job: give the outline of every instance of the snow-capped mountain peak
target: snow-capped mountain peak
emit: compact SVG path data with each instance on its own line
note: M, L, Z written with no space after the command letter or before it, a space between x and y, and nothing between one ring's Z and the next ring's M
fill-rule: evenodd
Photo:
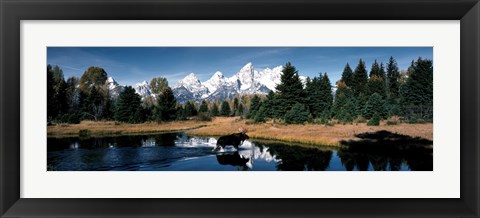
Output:
M144 81L140 83L137 83L134 87L135 90L137 94L139 94L144 100L144 97L152 95L150 88L150 87L147 81Z
M178 102L183 103L192 100L199 102L204 99L214 100L221 99L230 98L230 99L239 94L268 94L269 91L276 91L275 87L280 83L280 79L282 74L283 66L278 66L271 68L265 68L260 70L256 70L252 63L248 63L230 77L225 77L223 73L217 70L208 80L201 82L195 74L191 73L187 75L182 79L178 81L176 85L173 89L174 94ZM150 90L148 83L146 81L139 83L135 86L135 91L143 97L150 95L153 95ZM306 77L301 76L302 83Z
M110 90L112 90L116 88L119 84L112 78L114 77L108 77L105 83L106 83L106 84Z
M208 97L208 90L200 81L196 76L194 73L191 73L178 82L175 88L179 88L183 87L193 94L196 98L197 97L203 98Z
M236 78L239 80L240 84L240 90L249 90L253 88L255 86L254 81L255 72L256 72L253 67L252 63L248 63L243 67L241 68L239 72L236 73Z
M105 85L107 86L112 98L115 99L118 97L123 88L123 86L119 85L114 79L113 77L108 77L106 81L105 80Z
M213 93L219 88L226 84L225 78L222 72L218 71L216 71L214 75L208 80L203 83L204 86L208 89L208 93Z

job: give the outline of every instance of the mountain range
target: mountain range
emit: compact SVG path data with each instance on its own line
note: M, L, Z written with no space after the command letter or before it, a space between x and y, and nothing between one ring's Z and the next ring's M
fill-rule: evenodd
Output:
M218 71L213 74L211 78L203 82L200 81L194 73L191 73L179 81L172 88L174 95L179 103L184 103L191 100L198 102L204 99L213 100L223 100L227 98L231 99L238 94L267 94L271 91L276 91L275 89L276 85L280 83L280 78L282 74L283 66L279 66L272 68L266 68L259 71L255 69L251 63L248 63L231 77L225 77L222 72ZM152 92L147 81L139 82L133 87L136 91L143 99L148 96L157 97ZM112 77L109 77L107 81L109 89L110 89L113 97L117 97L122 86L117 83ZM307 77L299 76L304 84Z

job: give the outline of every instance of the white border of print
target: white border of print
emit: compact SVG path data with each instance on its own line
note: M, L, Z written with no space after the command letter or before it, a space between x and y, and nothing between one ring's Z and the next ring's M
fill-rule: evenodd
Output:
M200 197L245 198L431 198L460 198L460 25L459 21L21 21L21 198L196 198ZM434 172L429 172L47 172L46 143L46 46L328 46L434 46Z

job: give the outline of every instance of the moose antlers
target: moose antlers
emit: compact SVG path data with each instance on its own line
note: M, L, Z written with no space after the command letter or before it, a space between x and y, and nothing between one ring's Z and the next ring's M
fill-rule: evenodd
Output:
M246 133L247 131L247 130L241 127L238 129L239 133Z

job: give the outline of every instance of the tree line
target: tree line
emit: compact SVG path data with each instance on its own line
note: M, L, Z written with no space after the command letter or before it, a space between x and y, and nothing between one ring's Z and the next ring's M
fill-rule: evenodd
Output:
M268 119L282 120L286 123L302 123L309 122L327 124L333 119L345 123L363 120L368 121L368 125L379 125L379 121L394 116L400 117L407 122L413 123L421 121L431 122L433 118L433 65L431 60L419 58L415 61L412 61L410 66L406 72L401 72L395 59L391 56L386 67L375 60L368 73L365 62L361 59L353 71L348 62L344 68L341 79L336 82L336 92L332 91L332 85L326 72L316 77L307 79L305 86L301 82L298 71L290 62L284 66L280 84L276 85L276 92L270 92L263 101L253 99L247 118L251 118L256 122L264 122Z
M181 104L177 103L171 87L169 87L167 79L162 77L157 77L152 79L149 84L151 95L147 96L143 99L132 86L116 87L116 90L111 90L107 81L108 75L103 68L93 66L87 69L80 78L75 77L71 77L65 80L62 69L56 66L47 65L47 111L48 123L78 123L83 120L111 120L130 123L140 123L148 121L155 121L159 122L177 120L197 119L202 120L211 120L211 117L218 116L242 116L244 113L245 103L249 99L243 96L243 103L240 99L240 96L222 101L210 102L204 99L199 105L195 102L191 101Z
M198 103L191 101L181 104L177 102L166 78L160 77L153 78L149 85L152 95L142 98L132 86L119 87L112 92L107 81L108 76L104 69L97 67L89 67L80 78L70 77L65 81L61 67L47 65L47 114L49 123L77 123L83 120L112 120L131 123L139 123L149 121L159 122L190 119L209 120L216 116L239 116L257 122L265 122L270 119L288 124L309 122L327 124L333 119L344 123L367 119L370 125L377 125L383 119L393 116L398 116L409 122L417 122L418 120L431 121L433 117L433 70L432 61L420 58L413 62L406 72L401 73L395 60L392 56L385 67L375 60L369 72L367 72L365 63L361 58L353 71L347 62L340 80L336 82L336 91L332 91L332 86L327 73L320 74L316 77L310 78L303 84L296 69L291 63L287 63L283 69L280 83L276 87L276 92L270 91L267 96L257 95L242 95L229 99L212 101L204 100Z

